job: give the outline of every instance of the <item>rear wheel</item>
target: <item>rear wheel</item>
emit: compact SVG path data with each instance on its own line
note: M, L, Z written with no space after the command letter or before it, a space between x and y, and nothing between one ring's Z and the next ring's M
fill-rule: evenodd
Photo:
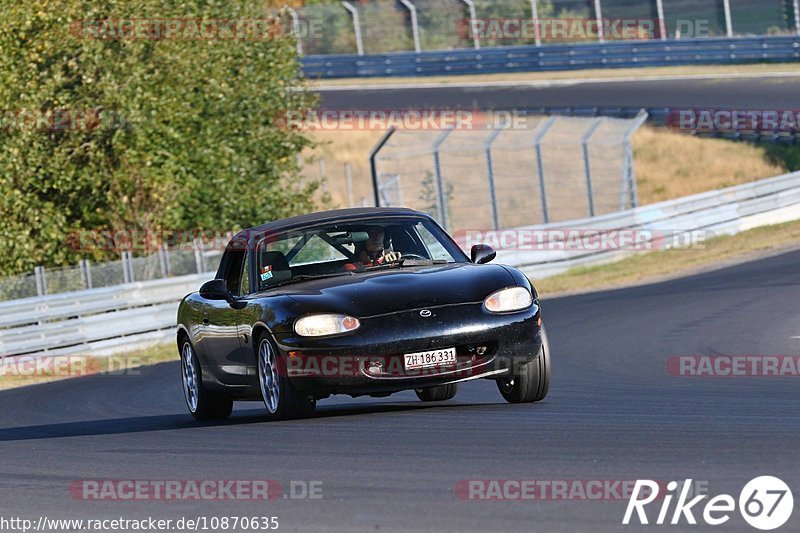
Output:
M505 400L511 403L517 403L536 402L544 399L548 393L550 381L550 349L546 334L542 330L542 345L536 360L512 369L512 374L497 380L498 389Z
M273 418L281 420L303 418L311 415L315 409L316 401L308 396L296 391L292 386L286 375L285 366L281 366L280 356L266 337L260 340L258 351L258 370L260 386L264 403L269 413Z
M439 401L449 400L455 396L457 392L458 385L456 383L444 385L421 389L415 389L415 393L420 400L424 402Z
M202 375L198 359L190 342L185 340L181 350L181 362L184 397L189 411L196 420L218 420L227 419L232 411L233 402L230 398L207 390L202 384Z

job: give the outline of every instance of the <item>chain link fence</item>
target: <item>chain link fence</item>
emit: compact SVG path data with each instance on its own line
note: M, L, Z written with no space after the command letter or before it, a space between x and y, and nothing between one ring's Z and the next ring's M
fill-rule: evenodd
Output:
M483 130L397 131L390 133L385 143L374 155L378 205L410 207L431 214L451 232L472 229L498 229L587 218L630 208L638 204L631 137L647 118L647 113L642 112L634 118L541 116L530 116L509 126Z
M155 253L136 257L126 251L121 253L119 260L97 263L86 260L75 266L47 268L36 266L33 273L0 278L0 301L112 286L141 281L146 281L216 271L221 255L220 249L205 249L201 241L190 248L171 248L164 246Z
M462 0L353 0L309 5L297 10L296 34L300 41L300 47L305 55L370 54L405 51L439 50L572 42L594 42L604 39L630 38L590 29L593 21L639 21L650 29L632 38L643 39L770 35L798 33L800 20L797 0L646 0ZM562 21L572 29L559 32L556 21ZM524 29L518 24L504 25L506 21L522 22ZM535 19L540 21L537 29L530 24ZM583 29L575 33L575 24Z
M315 154L303 159L301 164L304 183L315 183L320 184L314 196L315 204L323 209L330 208L359 207L374 206L373 200L374 196L368 169L353 159L343 162L335 158L329 159L324 155Z

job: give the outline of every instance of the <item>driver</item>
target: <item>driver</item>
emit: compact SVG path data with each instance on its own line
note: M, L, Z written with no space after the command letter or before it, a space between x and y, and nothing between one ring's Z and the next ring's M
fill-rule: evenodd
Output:
M402 256L400 252L384 249L385 232L383 228L375 226L368 229L367 232L369 237L365 244L364 248L357 256L359 262L364 266L373 266L400 260Z

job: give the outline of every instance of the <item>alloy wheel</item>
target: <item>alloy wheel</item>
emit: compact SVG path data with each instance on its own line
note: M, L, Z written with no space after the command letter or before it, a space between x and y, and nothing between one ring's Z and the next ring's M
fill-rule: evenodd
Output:
M259 379L263 398L268 411L273 415L278 409L280 398L280 382L277 363L277 358L273 349L267 340L262 340L259 350Z
M188 408L193 413L197 411L199 400L199 392L197 368L196 361L196 357L190 343L186 342L183 347L181 360L182 364L183 389Z

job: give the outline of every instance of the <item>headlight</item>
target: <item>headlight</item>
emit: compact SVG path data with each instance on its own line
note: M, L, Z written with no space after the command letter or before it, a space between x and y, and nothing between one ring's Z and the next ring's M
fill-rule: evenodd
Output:
M320 314L316 315L312 315L301 318L296 321L294 327L296 333L301 336L311 337L324 336L345 333L352 331L360 327L360 321L356 318L348 315L332 314Z
M485 299L484 304L487 311L494 313L500 313L517 311L529 308L532 304L533 300L531 293L526 288L520 287L513 287L500 290L495 292Z

